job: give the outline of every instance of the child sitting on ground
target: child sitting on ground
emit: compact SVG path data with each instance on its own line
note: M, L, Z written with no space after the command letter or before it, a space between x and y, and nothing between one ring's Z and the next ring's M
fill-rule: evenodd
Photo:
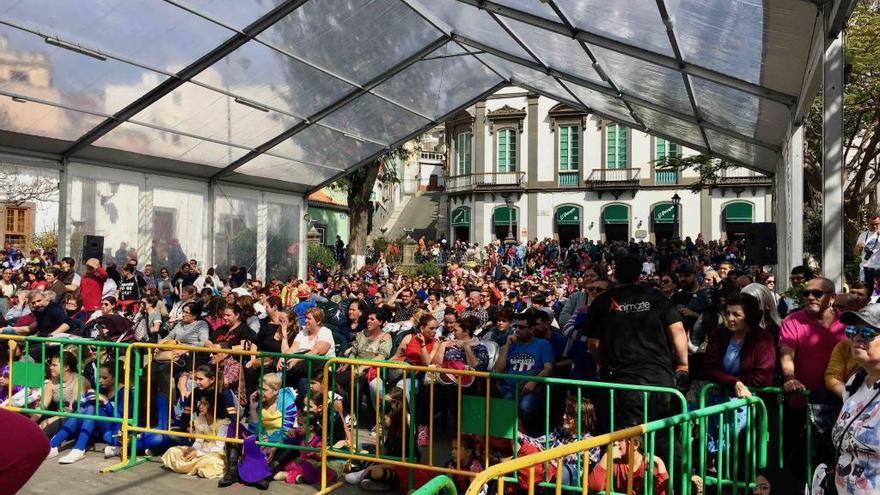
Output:
M169 448L162 456L162 460L165 467L177 473L206 478L218 478L223 475L225 467L225 457L224 452L225 442L219 441L206 440L199 438L190 446L177 446ZM193 433L203 435L224 437L230 423L229 418L223 418L215 421L214 406L208 396L204 395L198 400L198 413L193 422Z
M633 494L643 494L647 470L645 456L641 453L642 443L642 437L638 436L628 440L614 442L612 447L613 465L612 482L614 492L626 492L630 478L632 478ZM590 473L588 480L588 487L590 492L596 492L606 490L608 452L606 451ZM656 454L653 458L653 493L657 495L667 495L669 476L664 462ZM634 472L630 473L630 455L633 455L632 464L635 468Z
M452 458L446 464L447 468L478 473L484 470L483 464L480 459L479 452L473 436L465 435L461 437L460 450L458 447L458 441L452 440ZM453 479L460 495L465 493L473 480L473 478L465 475L454 475Z
M289 484L312 484L319 483L321 479L321 433L322 429L320 421L322 421L324 396L321 392L312 391L305 401L304 410L308 412L313 420L309 425L310 433L306 441L304 426L298 425L287 432L288 437L296 440L296 443L317 449L319 451L301 451L298 458L288 461L283 470L275 474L275 480L284 480ZM341 466L340 461L330 461L327 468L327 480L331 483L337 479Z

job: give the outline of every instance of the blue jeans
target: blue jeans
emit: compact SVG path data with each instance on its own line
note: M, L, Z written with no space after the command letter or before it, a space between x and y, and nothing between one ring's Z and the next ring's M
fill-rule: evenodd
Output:
M118 444L116 434L119 429L119 424L89 419L71 418L67 418L64 422L61 428L53 437L50 441L50 447L54 448L58 447L67 440L75 435L76 439L74 449L81 450L86 450L89 442L94 438L114 447ZM95 408L93 404L81 408L79 412L83 414L91 415L95 414Z

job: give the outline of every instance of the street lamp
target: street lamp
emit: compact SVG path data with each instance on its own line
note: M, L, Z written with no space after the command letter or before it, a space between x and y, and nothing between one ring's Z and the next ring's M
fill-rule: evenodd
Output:
M513 235L512 222L512 206L513 202L511 198L511 194L508 192L501 194L504 199L507 209L508 221L508 230L507 235L504 242L506 246L510 246L516 244L516 241Z
M673 234L673 239L679 239L679 235L678 214L678 210L681 199L676 191L671 199L673 206L673 223L675 227Z

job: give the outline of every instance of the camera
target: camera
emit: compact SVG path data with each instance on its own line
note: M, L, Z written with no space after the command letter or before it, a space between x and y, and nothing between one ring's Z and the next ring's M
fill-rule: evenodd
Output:
M874 250L866 248L865 247L864 254L864 260L867 261L871 258L874 252Z

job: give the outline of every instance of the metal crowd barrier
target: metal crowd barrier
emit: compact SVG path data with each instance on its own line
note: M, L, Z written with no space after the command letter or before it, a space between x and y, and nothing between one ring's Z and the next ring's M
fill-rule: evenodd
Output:
M421 470L439 474L473 477L475 473L463 469L457 464L451 468L436 465L434 441L436 437L435 413L438 409L438 387L451 388L455 401L452 405L458 419L454 440L459 451L462 435L472 435L480 439L485 465L489 466L490 438L503 438L516 441L519 418L520 385L524 382L535 382L539 384L534 393L544 392L544 422L545 448L549 448L548 436L551 426L551 395L553 387L566 387L577 400L579 419L581 401L587 391L594 397L606 393L608 398L608 425L613 431L615 395L624 392L641 394L642 400L642 421L646 423L653 418L649 418L649 403L660 394L667 395L671 404L680 406L679 414L687 412L687 401L679 391L673 388L585 381L440 368L431 366L413 366L399 361L374 361L334 358L325 365L323 390L334 390L339 365L376 367L377 375L384 383L386 375L393 370L400 375L399 379L407 389L403 396L403 412L405 417L415 418L419 408L428 407L428 444L426 463L415 459L416 426L405 427L401 440L401 455L394 457L382 454L381 439L377 433L376 450L370 453L361 452L358 432L347 449L336 449L326 446L322 451L322 461L326 464L328 458L377 463L409 468L409 487L413 488L413 470ZM668 429L669 458L674 459L675 427L679 428L681 444L681 463L670 470L670 485L674 482L677 472L690 472L690 431L688 422ZM352 372L348 386L352 393L349 415L358 418L361 381ZM503 380L515 382L513 399L497 398L494 385ZM420 386L413 377L433 375L438 372L455 377L455 384L442 385L433 380L425 380ZM325 407L322 438L332 437L334 411ZM465 377L484 385L478 395L464 392L462 382ZM375 424L381 424L385 393L378 393L375 398ZM321 493L330 492L341 484L328 486L325 473L322 478ZM565 490L579 492L582 487L568 486ZM540 483L546 486L553 485L549 477ZM587 432L581 432L578 420L578 438L583 438Z
M805 480L808 485L812 483L813 469L813 430L809 402L810 391L806 390L796 393L790 393L779 387L771 387L753 388L749 387L750 392L767 397L772 397L775 404L767 404L768 409L773 410L774 422L772 426L775 434L775 458L771 456L769 464L780 469L785 469L784 427L785 421L785 399L795 395L803 395L805 403L803 421L805 433L805 448L803 452L805 467ZM700 390L699 403L699 408L705 407L710 393L714 391L725 392L721 385L713 383L708 383ZM706 477L705 472L707 464L705 444L700 450L699 463L700 472L708 484L717 484L721 474L720 470L718 477ZM700 424L701 438L705 438L706 424ZM720 480L724 486L731 484L730 480ZM720 452L715 464L720 464ZM734 464L733 469L737 468Z
M766 408L758 397L754 396L746 399L737 399L721 404L631 427L564 445L492 466L477 474L467 490L467 495L478 495L487 485L501 495L505 493L504 486L510 474L528 470L527 482L529 495L533 495L537 485L536 468L542 464L554 463L558 466L567 455L580 455L588 460L587 451L597 447L605 447L607 463L603 487L597 490L595 486L590 492L603 491L607 494L611 493L642 494L650 495L654 493L654 460L657 435L671 428L705 421L713 417L719 417L741 408L746 408L758 419L754 433L757 438L766 440L767 432ZM627 450L628 470L630 474L639 469L634 464L634 442L630 441L638 437L647 438L647 442L642 444L644 451L645 474L641 490L634 486L634 477L630 475L624 483L613 480L614 468L613 450L615 442L624 442ZM749 468L756 470L766 465L766 441L761 441L755 446L757 450ZM577 488L581 493L588 494L590 469L583 469L580 475L582 484ZM426 486L414 493L418 495L436 494L444 484L438 483ZM551 486L557 495L562 494L562 469L556 469L555 482ZM685 495L689 494L690 483L683 483L681 491L674 491ZM615 492L613 486L625 484L625 492ZM670 479L668 485L671 494L673 485ZM674 469L668 468L668 472L671 477Z
M82 413L80 408L84 406L83 400L89 390L95 388L94 402L96 413L100 405L97 378L103 365L103 358L110 355L113 363L114 390L118 389L120 381L120 372L125 373L126 369L120 370L120 354L124 352L128 344L86 339L50 338L14 335L0 335L0 341L7 346L9 374L6 392L7 400L0 404L0 408L15 412L43 416L80 419L122 424L125 417ZM48 359L56 355L61 356L64 351L76 357L77 363L77 376L88 380L88 386L77 392L70 411L64 408L65 385L63 378L59 381L61 401L57 401L55 410L42 407L45 397ZM84 366L94 366L93 376L85 376ZM15 359L16 347L20 348L22 354L20 359ZM63 373L64 364L62 356L60 373ZM114 413L119 405L114 403Z
M135 394L131 404L127 394L124 406L122 433L122 461L103 470L103 472L124 470L149 460L150 456L138 457L138 442L141 435L158 435L192 440L199 439L243 444L241 420L243 412L241 405L243 398L236 394L237 409L236 421L227 432L216 431L216 425L212 435L192 433L195 410L195 390L189 394L189 423L187 428L172 425L171 420L173 409L172 395L176 390L175 370L179 373L188 372L193 380L198 364L209 363L211 355L224 354L237 359L239 367L239 383L245 379L243 375L245 357L280 359L300 359L308 362L306 379L311 380L315 363L323 363L329 359L322 356L302 354L287 354L231 349L214 348L162 343L157 344L135 343L126 348L126 364L133 372L126 375L125 387L144 385L145 393ZM154 424L153 412L155 408L153 397L154 367L161 366L155 358L163 352L177 352L186 356L188 361L185 365L175 364L177 360L166 361L168 380L169 394L167 408L168 425L164 428ZM322 449L308 446L310 434L309 425L314 419L306 408L304 415L305 440L300 445L257 440L258 446L316 452ZM260 392L266 372L265 367L261 365L256 389L260 396L258 405L257 438L262 435L262 397ZM219 401L220 387L214 386L214 426L217 422L217 411L222 405ZM214 384L222 383L223 377L219 362L214 361ZM281 389L297 385L287 383L286 373L281 373ZM297 410L297 416L303 413ZM283 410L282 419L286 418ZM142 422L142 411L145 417Z

